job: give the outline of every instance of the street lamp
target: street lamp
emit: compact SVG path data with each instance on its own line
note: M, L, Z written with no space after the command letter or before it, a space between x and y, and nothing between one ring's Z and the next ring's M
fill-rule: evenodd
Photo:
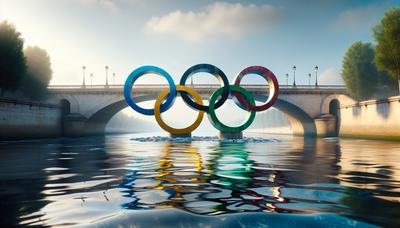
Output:
M113 84L115 87L115 75L116 75L114 71L113 73Z
M109 67L107 66L105 66L106 76L106 82L105 86L108 87L108 71Z
M286 84L288 87L288 81L289 75L290 74L286 73Z
M83 78L82 87L85 87L85 72L86 68L84 65L82 68L83 74Z
M92 78L93 80L93 73L90 73L90 77L91 87L93 87Z
M309 80L309 86L311 86L311 73L308 74Z
M318 87L317 74L318 70L318 66L315 66L315 76L316 78L315 87Z
M296 80L295 76L296 66L293 66L293 69L292 67L294 76L293 86L296 87L296 83L295 78Z

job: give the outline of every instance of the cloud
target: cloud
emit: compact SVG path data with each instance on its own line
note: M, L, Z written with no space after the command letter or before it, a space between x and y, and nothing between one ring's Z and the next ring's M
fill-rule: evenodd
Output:
M224 38L235 39L261 31L267 30L274 26L280 17L279 12L273 7L269 5L263 5L259 6L252 4L248 5L244 5L240 3L233 4L222 2L217 2L209 5L201 11L195 12L191 11L185 12L178 10L161 17L154 17L149 20L146 25L146 29L152 33L157 34L169 34L188 42L199 42L220 37Z
M336 21L336 28L341 30L352 31L371 32L372 27L379 23L379 21L382 16L384 10L380 7L371 5L364 7L355 9L351 9L344 11L340 13Z
M334 68L329 68L324 71L323 71L319 77L319 81L318 79L320 85L342 85L344 84L341 76L339 72Z
M91 6L99 6L112 12L116 12L118 9L118 8L117 4L115 0L78 0L78 2L84 5Z

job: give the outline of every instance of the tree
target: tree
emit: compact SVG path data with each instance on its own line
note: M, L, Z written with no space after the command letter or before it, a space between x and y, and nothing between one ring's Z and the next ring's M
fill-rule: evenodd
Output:
M379 25L375 26L373 30L375 40L377 41L375 60L378 69L386 71L394 78L398 81L398 89L400 93L400 8L392 8L386 11Z
M374 63L374 49L370 43L362 43L361 41L357 41L352 44L348 49L345 54L342 65L342 77L345 83L347 89L350 95L358 99L364 99L369 98L375 93L379 79L379 74L376 67Z
M20 82L24 75L26 71L26 64L25 59L23 53L23 40L20 33L15 30L14 26L6 22L2 22L0 25L0 82L1 96L4 95L5 90L14 90L18 88Z
M30 96L32 98L37 99L42 97L46 93L48 85L52 77L52 74L50 58L45 50L35 46L36 47L29 47L24 50L26 60L27 64L27 72L22 82L22 88L23 92Z
M397 94L398 89L397 80L389 75L386 71L379 71L378 74L378 82L379 88L377 89L379 93L379 95L385 97L389 96L393 96Z

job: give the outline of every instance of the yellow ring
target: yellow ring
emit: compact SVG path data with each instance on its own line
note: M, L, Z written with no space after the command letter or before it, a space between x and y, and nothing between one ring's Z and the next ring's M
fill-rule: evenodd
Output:
M154 115L156 120L160 127L171 134L177 134L175 135L191 133L193 131L199 126L203 118L204 114L204 112L199 110L198 115L194 123L189 126L188 127L179 129L168 126L162 119L160 111L161 104L168 95L170 91L169 88L167 88L161 92L156 100L155 104L154 105ZM203 105L203 101L202 101L201 97L196 91L189 87L178 85L176 85L176 90L180 92L186 92L191 95L198 104Z

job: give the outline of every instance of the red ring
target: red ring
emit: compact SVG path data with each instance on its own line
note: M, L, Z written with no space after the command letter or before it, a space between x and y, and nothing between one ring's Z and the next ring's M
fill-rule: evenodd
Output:
M234 83L234 85L239 86L242 79L245 75L253 73L261 76L268 81L269 87L270 88L267 102L263 105L258 106L252 105L247 103L243 96L239 93L235 93L232 95L234 95L236 99L234 99L238 104L238 105L247 110L253 111L257 111L257 112L266 110L272 106L276 101L278 96L279 90L279 85L276 76L268 69L264 67L260 66L250 66L241 71L236 77Z

